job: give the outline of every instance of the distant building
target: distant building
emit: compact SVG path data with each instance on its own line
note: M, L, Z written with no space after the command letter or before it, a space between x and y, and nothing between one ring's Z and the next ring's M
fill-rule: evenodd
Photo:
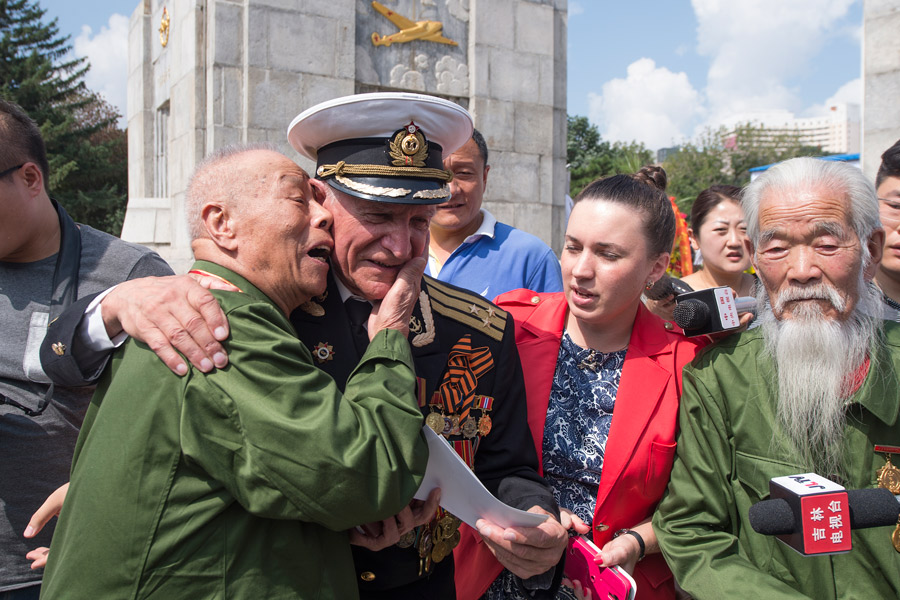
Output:
M668 158L673 156L681 151L681 146L671 146L673 147L661 148L657 150L657 163L660 164L664 163Z
M826 153L841 154L852 154L860 152L861 140L861 129L860 108L859 104L843 103L836 103L829 106L825 115L815 117L797 118L790 111L782 110L753 113L730 119L728 126L734 127L739 123L749 123L760 126L772 134L773 138L780 135L797 135L802 144L819 147Z

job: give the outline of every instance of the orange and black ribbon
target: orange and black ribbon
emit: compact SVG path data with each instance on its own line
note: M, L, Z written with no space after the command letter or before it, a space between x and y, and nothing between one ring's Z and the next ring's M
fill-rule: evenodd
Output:
M472 349L471 335L466 334L453 347L448 357L448 368L439 389L444 405L450 413L458 413L461 420L465 420L468 415L473 403L478 379L493 368L493 359L489 348L483 347Z

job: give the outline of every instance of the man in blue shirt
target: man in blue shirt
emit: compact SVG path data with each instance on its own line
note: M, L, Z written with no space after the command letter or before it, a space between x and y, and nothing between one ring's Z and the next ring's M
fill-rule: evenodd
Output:
M490 298L514 289L526 288L539 292L552 292L563 291L559 262L552 250L537 237L497 221L491 213L481 206L489 170L487 146L481 133L476 128L471 139L458 150L445 159L444 168L453 172L453 179L449 184L452 197L446 202L439 205L430 226L429 262L425 273L439 280L463 287Z

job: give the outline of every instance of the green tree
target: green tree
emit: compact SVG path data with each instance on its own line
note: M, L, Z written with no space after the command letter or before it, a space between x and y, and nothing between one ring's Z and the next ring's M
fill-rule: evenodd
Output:
M726 183L723 179L727 164L720 137L711 130L707 129L693 142L684 143L678 152L669 155L663 165L668 177L667 192L676 198L679 209L686 214L690 214L691 205L699 192L714 184Z
M85 88L84 77L89 68L86 59L72 57L70 36L60 36L56 18L46 22L46 10L30 0L0 0L0 97L18 104L39 124L47 148L50 170L48 186L54 198L61 202L74 219L117 235L120 231L126 202L127 172L125 134L115 126L119 116L116 109Z
M570 176L570 194L573 198L588 184L598 178L618 173L634 173L643 166L653 162L653 154L640 143L636 142L625 143L617 142L613 144L603 140L596 126L590 123L586 117L569 115L567 119L567 158Z

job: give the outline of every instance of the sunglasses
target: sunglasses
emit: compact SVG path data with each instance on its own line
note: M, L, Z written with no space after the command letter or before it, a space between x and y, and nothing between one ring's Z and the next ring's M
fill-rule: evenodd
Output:
M22 164L12 167L9 168L1 172L0 173L0 178L2 178L22 168L26 163L22 163Z

